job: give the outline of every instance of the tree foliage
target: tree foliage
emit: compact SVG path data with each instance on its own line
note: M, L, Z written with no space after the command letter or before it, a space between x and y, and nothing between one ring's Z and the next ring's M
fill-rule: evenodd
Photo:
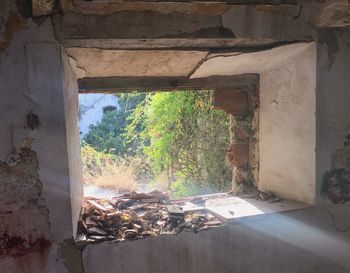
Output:
M177 196L190 195L228 190L231 184L232 170L226 159L226 153L229 143L229 119L225 113L212 107L210 91L179 91L175 92L163 92L143 94L130 94L118 95L119 105L117 111L106 112L101 122L90 127L90 130L83 140L97 151L116 155L127 160L137 156L149 170L141 173L151 174L155 182L160 181L160 177L166 177L169 189L174 191Z
M143 151L147 157L154 172L159 175L166 172L171 189L183 192L179 195L192 194L202 192L222 191L228 189L231 182L231 169L226 161L226 152L229 142L229 119L223 111L215 109L211 106L211 91L179 91L150 94L135 109L129 119L130 123L127 127L126 137L131 140L138 139L143 143Z
M145 98L146 94L123 94L118 96L118 102L119 106L117 110L104 113L102 120L95 125L90 125L89 131L84 137L83 141L92 147L97 151L121 156L134 155L138 149L139 146L135 139L132 141L125 142L123 135L127 126L130 122L128 116L133 113L138 104L140 104Z

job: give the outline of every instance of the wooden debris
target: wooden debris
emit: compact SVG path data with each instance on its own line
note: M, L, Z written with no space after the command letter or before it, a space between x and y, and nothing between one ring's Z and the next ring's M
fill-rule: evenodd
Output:
M87 200L88 204L89 203L94 207L99 210L106 212L109 210L96 202L97 201L91 200Z
M157 191L148 193L142 193L132 192L119 197L114 197L111 201L104 199L94 199L90 198L85 200L82 217L78 224L81 242L81 244L94 243L111 240L118 241L122 241L126 239L138 239L150 236L157 236L163 234L177 234L185 230L191 230L195 232L223 224L218 219L205 209L193 211L184 211L181 206L188 204L188 202L178 201L174 202L169 200L168 194Z

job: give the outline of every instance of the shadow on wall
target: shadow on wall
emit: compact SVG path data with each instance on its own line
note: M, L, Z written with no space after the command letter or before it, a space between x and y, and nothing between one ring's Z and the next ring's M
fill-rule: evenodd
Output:
M350 201L350 139L350 135L348 135L344 143L344 147L340 149L336 150L332 156L332 169L324 174L322 189L322 194L327 196L332 202L336 204L343 203Z

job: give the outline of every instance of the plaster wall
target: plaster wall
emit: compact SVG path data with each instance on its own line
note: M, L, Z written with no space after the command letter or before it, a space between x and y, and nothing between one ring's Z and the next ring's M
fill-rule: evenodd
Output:
M25 19L18 13L14 1L8 1L0 3L0 21L5 22L5 28L0 39L0 91L1 95L0 106L0 161L6 161L9 155L24 145L34 151L38 160L38 177L42 190L35 203L29 201L27 210L19 207L18 213L10 214L11 231L14 235L27 240L45 234L45 238L50 241L50 245L36 249L29 247L27 253L18 253L0 258L0 272L10 273L25 272L38 272L63 273L67 271L59 254L59 250L61 242L73 236L73 226L71 212L69 158L67 148L67 134L65 118L63 90L67 88L71 89L74 87L63 85L65 78L60 47L54 37L51 23L49 19L43 20L39 25L30 19ZM40 122L38 130L31 130L25 126L25 116L32 111L38 115ZM11 189L14 193L15 198L11 204L16 208L16 203L22 203L22 192L27 189L21 187L22 180L18 178L18 184L13 184ZM2 191L4 184L0 184L1 200L7 193ZM30 175L28 169L23 168L24 175ZM0 222L1 231L4 226L4 222Z
M316 187L315 157L316 138L315 133L316 122L315 112L316 104L315 99L316 77L316 44L309 44L304 50L281 63L278 67L260 74L260 87L259 152L260 158L259 189L273 192L282 197L312 204L315 200Z
M83 190L82 169L79 132L78 123L78 118L79 104L77 80L69 62L69 58L65 52L65 51L62 47L61 51L63 70L63 81L64 103L66 131L69 171L69 189L71 206L72 228L73 235L75 236L77 231L77 225L79 217L80 217L81 205L83 201Z

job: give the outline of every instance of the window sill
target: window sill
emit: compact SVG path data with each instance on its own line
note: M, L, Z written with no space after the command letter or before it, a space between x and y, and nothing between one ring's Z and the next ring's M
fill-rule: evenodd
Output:
M191 202L184 202L182 205L183 210L186 212L205 210L209 211L225 223L236 223L244 220L261 218L265 215L268 215L307 208L312 205L299 202L286 200L280 200L272 202L259 200L252 197L243 197L231 196L223 193L221 194L217 194L202 196L197 196L197 198L207 197L205 201L194 204Z

